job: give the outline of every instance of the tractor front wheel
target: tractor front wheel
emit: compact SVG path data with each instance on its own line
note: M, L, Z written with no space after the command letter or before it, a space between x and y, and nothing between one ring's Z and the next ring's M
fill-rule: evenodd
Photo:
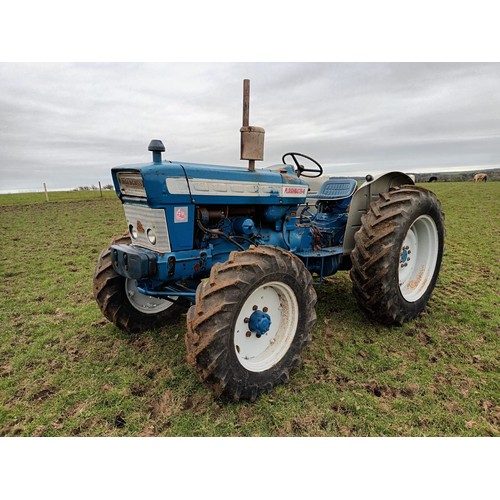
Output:
M444 217L438 200L431 191L412 185L407 185L393 188L389 192L380 194L379 199L371 204L369 212L361 217L362 226L355 235L355 247L351 254L352 267L351 272L354 293L361 308L372 318L384 324L401 324L415 318L424 310L436 284L442 260L444 244Z
M151 297L141 294L138 290L136 280L126 278L118 274L113 268L110 247L101 252L94 274L94 296L104 316L119 328L130 333L138 333L150 329L158 328L166 325L170 322L177 320L186 309L182 307L179 297L173 301ZM110 246L114 244L127 244L131 242L130 236L124 235L112 241Z
M290 253L276 247L258 246L242 252L232 252L225 263L213 266L208 281L201 283L197 289L196 304L188 310L186 343L189 363L198 371L202 379L219 397L235 401L242 400L254 401L261 392L272 390L277 384L288 381L291 369L301 363L301 352L311 339L311 330L316 320L315 308L316 298L311 276L300 259Z

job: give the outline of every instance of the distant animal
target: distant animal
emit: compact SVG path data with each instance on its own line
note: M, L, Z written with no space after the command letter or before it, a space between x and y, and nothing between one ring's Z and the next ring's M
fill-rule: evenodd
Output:
M479 173L475 175L473 179L475 183L476 182L486 182L487 180L487 174L483 173Z
M431 176L433 177L430 177L428 182L435 182L437 181L437 177L435 176Z

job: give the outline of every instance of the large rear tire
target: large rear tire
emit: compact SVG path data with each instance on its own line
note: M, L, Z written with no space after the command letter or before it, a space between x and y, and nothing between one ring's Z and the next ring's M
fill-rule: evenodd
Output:
M444 218L439 201L431 191L412 185L391 188L388 193L382 193L377 201L373 202L367 214L361 218L362 226L355 235L355 247L351 254L352 266L350 275L353 283L353 292L361 308L372 318L386 325L402 324L415 318L424 310L436 284L442 260L444 245Z
M188 310L186 342L188 361L217 396L235 401L242 400L254 401L261 392L272 390L277 384L288 381L292 368L301 364L301 352L311 340L311 331L316 321L315 304L317 299L311 276L300 259L290 253L276 247L258 246L242 252L232 252L225 263L213 266L209 279L198 286L196 297L196 304Z
M104 316L122 330L131 333L137 333L147 330L162 327L178 319L186 309L182 307L179 297L175 302L147 296L140 293L137 288L136 280L126 278L116 273L112 266L111 250L109 247L100 254L94 273L94 296ZM130 236L124 235L113 240L110 245L117 244L127 244L131 242Z

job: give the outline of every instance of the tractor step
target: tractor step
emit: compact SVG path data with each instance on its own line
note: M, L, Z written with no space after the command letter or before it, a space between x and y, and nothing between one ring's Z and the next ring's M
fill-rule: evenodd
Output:
M332 247L326 247L316 250L310 250L298 252L295 252L296 255L303 258L315 258L313 257L320 258L330 257L333 255L339 255L343 254L343 246L334 246Z

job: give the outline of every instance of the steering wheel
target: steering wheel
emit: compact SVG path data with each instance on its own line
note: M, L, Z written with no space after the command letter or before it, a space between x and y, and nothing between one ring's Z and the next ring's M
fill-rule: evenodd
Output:
M323 172L323 168L317 161L310 157L300 153L293 152L289 152L283 155L282 160L283 164L286 164L285 158L288 156L291 156L297 168L297 173L298 177L302 176L308 178L315 178L321 176ZM302 157L314 163L319 169L308 169L306 168L298 162L297 157ZM303 173L306 172L310 172L316 175L308 175Z

